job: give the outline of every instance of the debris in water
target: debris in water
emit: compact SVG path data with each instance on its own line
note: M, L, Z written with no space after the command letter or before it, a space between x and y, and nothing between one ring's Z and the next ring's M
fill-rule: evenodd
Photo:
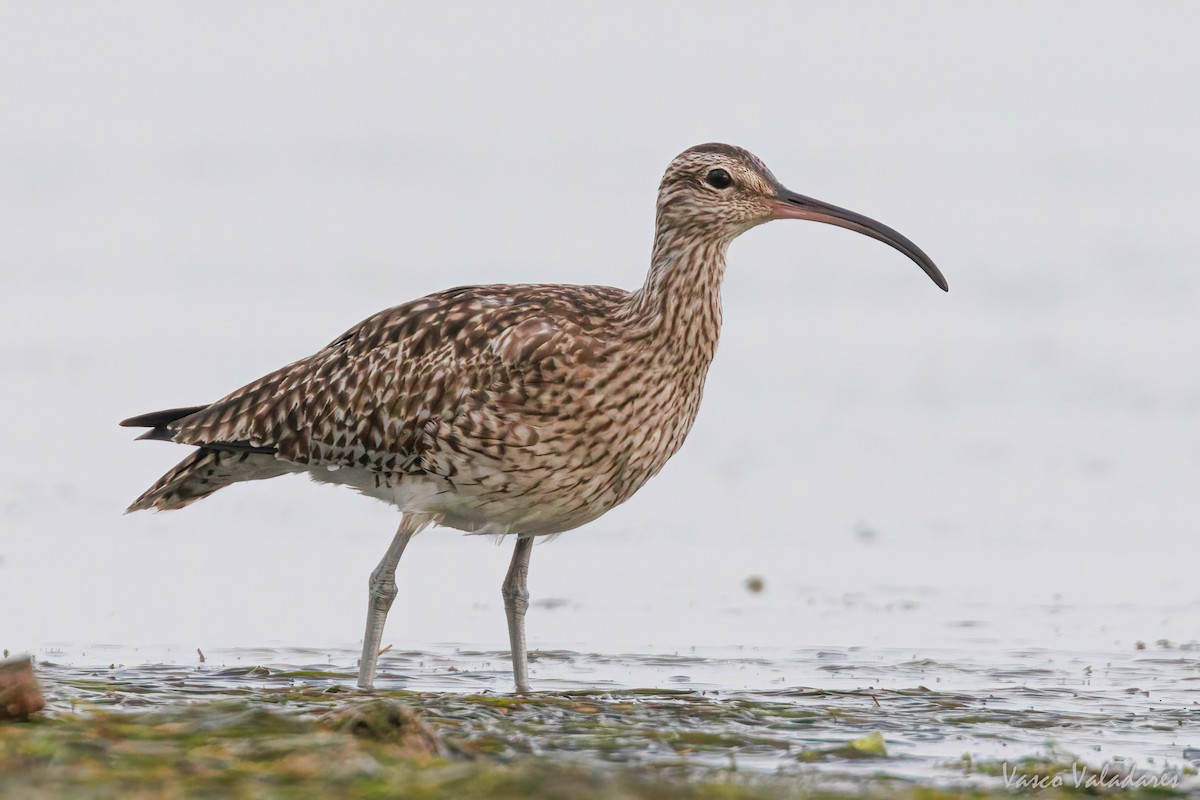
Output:
M847 752L843 754L848 756L851 751L859 757L886 757L887 755L884 739L880 731L876 731L852 741L844 748Z
M797 755L797 759L802 762L811 762L822 761L828 758L854 759L873 758L887 758L887 753L884 738L880 732L876 731L844 744L828 748L806 749Z
M31 715L40 711L45 707L45 702L33 671L31 656L24 656L0 662L0 721L14 719L26 719Z
M204 654L200 648L197 648L196 650L200 663L206 663L206 658Z
M760 576L755 575L748 577L745 581L745 587L750 593L757 594L762 592L765 587L765 580Z
M329 713L322 718L322 722L335 730L343 731L360 738L402 746L408 756L420 759L446 755L445 748L434 730L409 708L397 701L383 699L364 703L358 703L346 709Z
M855 526L854 532L857 539L865 543L873 543L877 538L877 531L864 523L860 523Z

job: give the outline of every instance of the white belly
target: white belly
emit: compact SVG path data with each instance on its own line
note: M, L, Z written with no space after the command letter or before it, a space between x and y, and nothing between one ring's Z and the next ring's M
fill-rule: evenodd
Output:
M459 485L440 477L431 475L411 475L390 486L378 480L378 473L356 468L342 468L331 471L324 467L314 467L307 472L315 481L347 486L365 495L392 505L404 512L426 518L432 523L474 534L491 535L521 534L537 536L557 534L580 526L599 517L617 502L590 509L566 509L527 495L517 496L489 491L481 485L473 483Z

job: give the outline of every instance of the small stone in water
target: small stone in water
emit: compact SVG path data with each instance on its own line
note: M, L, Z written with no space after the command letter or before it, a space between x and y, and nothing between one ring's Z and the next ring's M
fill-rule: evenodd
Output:
M876 731L852 741L847 745L848 755L852 753L866 757L887 757L884 737L880 732Z
M33 672L32 659L28 656L0 662L0 721L12 719L25 719L44 708L45 702Z

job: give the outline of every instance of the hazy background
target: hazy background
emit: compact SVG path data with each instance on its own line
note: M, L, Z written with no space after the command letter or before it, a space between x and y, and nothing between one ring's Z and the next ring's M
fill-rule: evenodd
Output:
M1193 3L600 3L588 5L406 3L0 4L0 498L0 646L38 651L51 643L196 646L352 644L361 636L367 577L389 540L398 514L377 502L294 478L233 488L181 513L122 517L121 510L187 450L133 439L115 422L135 413L208 401L321 346L370 312L463 283L547 281L640 285L647 265L656 185L669 159L689 145L718 139L750 147L792 188L881 219L914 239L940 264L952 287L946 296L898 252L829 226L783 222L753 231L731 248L723 337L698 423L682 453L629 504L533 552L531 645L652 650L699 645L1131 648L1135 639L1195 639L1200 606L1195 574L1200 552L1200 270L1200 6ZM499 588L511 549L437 529L418 537L399 567L400 595L384 640L406 648L452 641L506 647ZM766 579L759 596L742 588L749 574Z

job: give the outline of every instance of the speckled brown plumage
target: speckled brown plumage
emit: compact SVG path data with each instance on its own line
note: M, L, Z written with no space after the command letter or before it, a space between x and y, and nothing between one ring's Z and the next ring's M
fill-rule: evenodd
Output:
M846 227L886 242L911 257L944 290L946 281L925 254L900 234L866 217L790 192L748 151L711 143L688 149L670 164L660 185L651 265L643 287L632 292L604 286L500 285L453 288L382 312L363 321L310 357L288 365L208 405L150 413L121 424L151 429L141 438L168 440L198 448L132 504L128 510L181 508L230 484L299 472L387 501L404 512L398 532L372 578L358 685L372 687L383 624L396 593L395 568L410 538L431 522L477 533L520 535L503 589L517 688L528 688L524 626L531 537L569 530L596 518L636 493L682 445L698 413L707 370L715 354L721 323L720 293L728 244L746 230L773 219L810 219Z
M721 320L720 291L728 243L740 233L769 219L780 185L757 157L726 144L692 147L672 162L661 183L651 267L643 288L633 292L602 286L538 285L471 286L448 290L380 312L355 326L314 355L280 369L207 406L148 415L123 422L153 428L146 436L201 448L130 505L130 510L180 508L234 482L305 471L318 480L347 485L431 521L475 533L556 534L590 521L630 497L680 448L697 414L707 370L716 350ZM718 167L733 176L735 192L706 185L705 176Z
M156 437L216 449L233 442L228 461L250 458L258 471L265 456L284 464L278 472L309 470L320 480L342 483L453 527L493 533L554 533L583 523L631 495L665 460L660 448L645 450L645 426L665 428L656 440L682 442L685 392L674 378L643 380L667 365L662 351L630 347L650 332L629 308L630 294L606 287L489 286L449 290L374 315L311 357L282 368L207 407L160 426ZM169 478L132 507L181 507L208 492L180 491L186 482ZM190 469L211 469L216 452Z
M595 286L510 285L465 287L441 292L388 310L367 319L312 356L271 373L216 402L157 427L153 437L207 447L138 499L130 508L179 508L232 481L238 464L250 460L257 478L264 470L262 452L281 464L276 473L307 470L320 480L343 483L455 528L492 533L555 533L584 524L634 494L680 446L695 417L707 367L715 350L720 318L719 288L724 248L717 242L700 242L685 267L655 276L640 293ZM684 327L663 315L682 303L695 313ZM223 462L232 466L223 473L206 474Z

